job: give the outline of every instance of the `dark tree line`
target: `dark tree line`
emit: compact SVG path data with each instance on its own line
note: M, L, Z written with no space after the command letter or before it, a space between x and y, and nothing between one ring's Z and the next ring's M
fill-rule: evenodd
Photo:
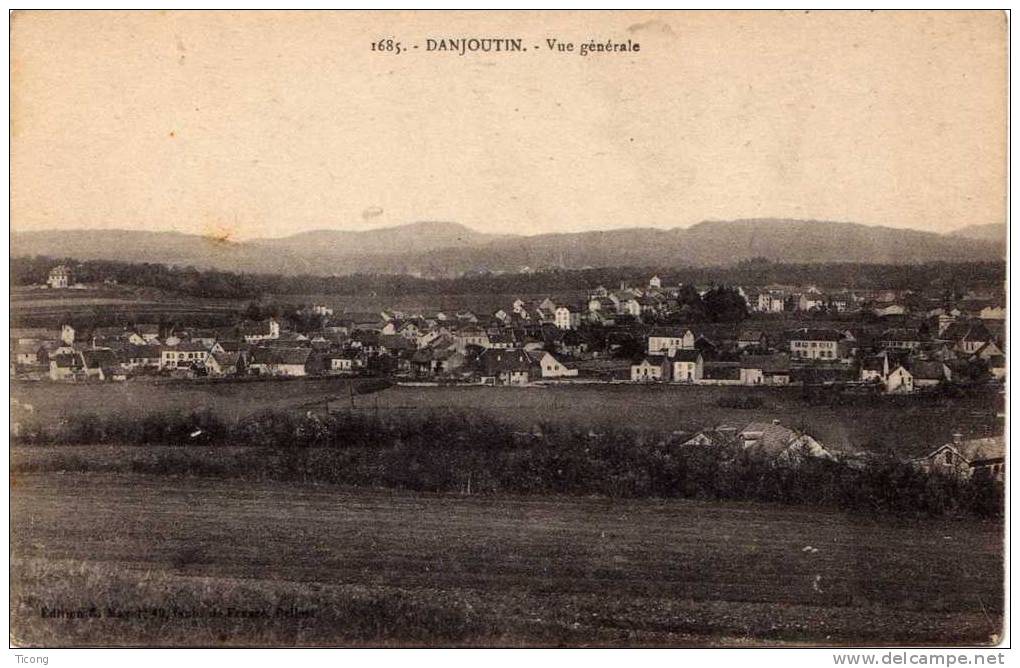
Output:
M727 267L616 267L569 270L560 269L519 274L473 274L451 279L430 279L398 274L359 274L331 276L238 273L145 263L131 263L101 260L77 261L69 258L35 257L12 257L10 275L13 286L45 283L50 268L61 263L73 267L75 280L89 284L112 280L125 284L160 289L190 296L238 299L259 299L264 295L335 294L339 295L466 294L528 294L584 291L602 285L612 289L623 283L642 286L653 273L661 277L664 285L722 285L813 284L821 288L843 288L924 289L941 291L948 297L958 296L970 288L1001 288L1005 280L1004 262L933 263L896 265L843 263L813 264L778 264L763 260L751 260Z

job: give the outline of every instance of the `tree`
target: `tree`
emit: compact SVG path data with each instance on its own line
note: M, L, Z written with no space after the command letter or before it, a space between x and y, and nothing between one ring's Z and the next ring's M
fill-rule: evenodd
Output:
M702 298L706 317L713 322L739 322L746 318L749 313L745 299L735 289L723 286L711 288Z

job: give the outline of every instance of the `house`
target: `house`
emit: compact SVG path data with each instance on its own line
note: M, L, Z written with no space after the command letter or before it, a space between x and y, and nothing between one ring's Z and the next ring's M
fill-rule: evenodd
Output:
M843 339L843 335L837 331L829 329L817 329L803 328L788 334L790 352L794 358L816 360L826 360L830 361L840 359L839 344Z
M903 328L892 328L884 331L879 337L879 345L883 348L890 350L916 350L920 348L922 344L922 337L917 329Z
M642 308L638 298L631 296L627 296L627 297L619 299L617 306L617 315L628 315L636 318L641 316Z
M29 341L16 343L12 352L15 363L19 365L33 365L40 363L40 351L45 352L45 350L41 344Z
M501 350L508 350L516 347L516 340L513 332L509 330L490 334L488 340L488 347L492 349Z
M875 315L879 317L902 316L906 314L906 308L900 304L894 303L876 303L872 310Z
M230 376L243 374L245 370L245 356L239 351L233 351L231 352L213 352L205 359L205 366L207 371L210 376Z
M756 311L762 313L780 313L784 311L785 305L785 296L782 292L767 290L759 293L756 302L754 302Z
M162 356L160 347L156 345L137 345L130 343L121 349L120 356L121 365L126 368L130 369L139 368L159 368Z
M49 366L49 378L54 381L67 381L84 380L85 376L83 368L83 364L80 354L72 353L59 353L50 357Z
M1005 470L1005 441L1003 436L963 440L962 434L955 433L952 441L941 446L930 453L911 461L917 466L927 471L968 477L984 477L999 481L1004 480Z
M565 364L559 360L552 354L543 350L537 350L533 351L525 351L532 363L532 371L533 377L538 377L543 379L569 377L576 377L578 374L578 370L571 366Z
M387 335L381 333L378 337L378 347L380 353L392 355L396 355L404 351L413 351L417 349L416 344L403 336L399 334Z
M712 429L703 430L684 440L680 443L681 447L699 446L700 447L708 447L727 450L734 453L742 447L742 443L738 438L736 428L724 425L720 425Z
M591 312L596 312L615 313L617 306L617 300L613 297L606 295L600 295L589 298L588 309Z
M959 321L951 324L939 335L939 339L952 343L955 350L966 355L975 353L988 343L994 340L987 327L980 321Z
M705 362L702 378L698 383L708 385L734 385L743 384L743 371L739 362L717 361Z
M894 393L899 394L910 393L914 391L914 378L910 371L901 365L896 365L888 374L885 379L885 392L892 394Z
M765 332L761 330L753 329L746 329L741 331L738 335L736 344L738 349L742 350L751 347L764 349L768 347L769 340Z
M324 363L324 372L331 375L340 375L353 373L357 365L355 356L351 354L344 354L338 353L326 355L323 359Z
M234 340L218 339L210 348L210 352L246 352L250 349L250 345L247 342Z
M835 459L816 439L809 435L783 426L777 419L770 422L751 422L736 434L742 451L750 456L766 459L778 464L796 464L807 458Z
M642 359L639 363L631 365L630 370L630 378L632 382L650 382L661 381L663 378L663 370L667 363L667 357L663 355L652 355L650 354Z
M205 345L187 341L183 341L175 345L164 346L161 350L160 369L174 369L184 367L192 368L204 366L209 351Z
M672 382L689 383L696 383L703 380L705 365L702 353L697 350L680 349L675 351L674 355L667 358L668 380Z
M825 305L824 297L817 290L813 291L809 290L810 291L800 294L797 301L797 310L802 311L813 311L822 309Z
M655 327L648 333L648 346L647 351L649 355L671 354L678 350L695 350L695 335L691 330L667 327Z
M528 354L522 350L510 350L490 348L484 351L478 358L478 373L483 384L523 385L529 382L532 363Z
M475 346L483 348L490 348L489 336L487 331L478 327L467 327L453 333L454 345L459 352L465 352L469 346Z
M257 347L251 351L249 369L253 373L258 375L299 377L307 375L307 364L312 351L308 348Z
M952 374L950 369L944 362L936 360L915 360L910 363L910 372L913 377L913 384L915 388L935 386L944 382L949 382L952 378Z
M980 310L978 317L983 320L1006 320L1006 309L1002 306L997 304L995 305L986 306Z
M128 341L133 344L138 345L145 345L158 342L160 335L160 328L159 324L144 323L134 325L128 335Z
M280 324L273 318L259 321L246 321L242 322L239 328L239 332L243 340L250 343L260 341L280 338Z
M988 370L992 377L999 381L1003 381L1005 378L1007 370L1007 364L1005 355L997 355L991 357L986 360Z
M66 265L58 265L50 270L46 283L50 288L57 289L68 288L71 283L71 271Z
M113 350L107 349L88 349L80 352L82 363L82 370L86 379L109 380L122 380L126 378L124 371L120 368L119 360Z
M555 307L554 316L554 323L557 328L564 330L570 330L575 329L580 326L582 309L579 306L562 305Z
M23 343L41 344L45 342L53 342L59 340L61 331L57 329L37 328L15 328L11 327L9 331L9 339L16 344Z
M888 354L884 352L877 355L866 357L861 363L860 374L859 378L861 382L875 382L884 384L889 374L890 370Z
M784 354L777 354L773 355L744 355L739 362L741 384L753 385L781 386L790 384L790 357Z

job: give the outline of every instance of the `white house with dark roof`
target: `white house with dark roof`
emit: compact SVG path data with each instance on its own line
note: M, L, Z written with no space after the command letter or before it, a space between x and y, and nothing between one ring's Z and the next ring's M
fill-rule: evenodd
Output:
M803 328L790 333L788 337L791 356L802 359L832 361L840 359L839 344L843 339L843 335L837 331L829 329L821 329Z
M689 329L669 327L655 327L648 333L648 344L647 351L649 355L670 355L679 350L694 350L696 338L693 332Z
M174 369L184 367L203 367L209 354L209 348L200 343L183 341L175 345L161 347L159 369Z
M1005 441L1003 436L963 440L961 433L955 433L951 442L943 444L931 452L911 461L917 466L927 471L968 477L978 477L983 476L1000 481L1004 479L1005 469Z
M656 382L663 380L663 369L666 364L667 358L663 355L648 355L639 362L630 366L630 378L632 382Z
M68 288L71 283L71 270L65 265L58 265L50 270L47 280L47 285L51 288L57 289Z

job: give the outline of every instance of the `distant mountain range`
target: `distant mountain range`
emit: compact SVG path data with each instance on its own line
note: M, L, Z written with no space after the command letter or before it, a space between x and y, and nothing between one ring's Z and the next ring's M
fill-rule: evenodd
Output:
M514 271L555 267L570 268L617 266L696 266L727 265L759 256L777 262L845 262L910 264L931 261L1001 260L1005 255L1005 237L977 225L948 235L904 229L836 222L778 219L703 222L688 228L633 228L526 236L484 234L453 222L422 222L363 231L315 230L286 237L236 242L174 232L95 230L12 232L11 256L36 255L156 263L243 272L338 275L361 272L418 274L428 276L452 276L471 271Z
M950 233L951 236L973 239L989 241L1005 244L1007 235L1007 230L1004 224L993 224L973 225L967 226L956 230Z

